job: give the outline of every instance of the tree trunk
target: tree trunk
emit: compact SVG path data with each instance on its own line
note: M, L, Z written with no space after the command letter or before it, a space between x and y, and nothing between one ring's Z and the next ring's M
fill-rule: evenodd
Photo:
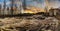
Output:
M23 0L23 8L25 11L26 7L26 0Z

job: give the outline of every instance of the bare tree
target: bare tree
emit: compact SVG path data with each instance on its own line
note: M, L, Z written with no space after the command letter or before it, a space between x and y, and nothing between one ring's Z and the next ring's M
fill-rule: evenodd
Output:
M0 5L0 10L1 8L1 3Z
M23 0L23 8L25 11L26 7L26 0Z
M10 0L11 2L11 15L13 15L13 10L14 0Z
M6 0L4 0L4 4L3 8L4 6L3 11L3 16L5 14L4 11L6 7Z
M1 13L1 3L0 5L0 15Z

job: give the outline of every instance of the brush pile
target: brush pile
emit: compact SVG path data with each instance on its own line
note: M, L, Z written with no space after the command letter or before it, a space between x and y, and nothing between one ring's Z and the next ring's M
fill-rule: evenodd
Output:
M59 24L58 21L60 21L55 18L53 17L48 17L42 20L34 19L33 17L33 19L21 18L17 17L19 18L15 17L17 18L13 17L11 18L6 18L0 19L0 31L58 31L58 29L57 29Z

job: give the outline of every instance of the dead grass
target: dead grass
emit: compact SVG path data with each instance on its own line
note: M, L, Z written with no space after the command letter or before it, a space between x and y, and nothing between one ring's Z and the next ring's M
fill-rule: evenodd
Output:
M58 20L57 19L53 17L49 17L43 20L32 19L28 19L24 18L25 19L19 18L11 17L13 18L8 18L0 19L0 30L3 31L28 31L26 30L31 31L53 31L57 30L58 22Z

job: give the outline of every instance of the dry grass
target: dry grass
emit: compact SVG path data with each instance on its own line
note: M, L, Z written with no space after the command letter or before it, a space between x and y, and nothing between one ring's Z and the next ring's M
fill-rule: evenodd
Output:
M32 19L28 19L24 18L25 19L19 18L11 17L13 18L8 18L0 19L0 31L53 31L57 30L58 24L58 20L57 19L53 17L49 17L43 20Z

